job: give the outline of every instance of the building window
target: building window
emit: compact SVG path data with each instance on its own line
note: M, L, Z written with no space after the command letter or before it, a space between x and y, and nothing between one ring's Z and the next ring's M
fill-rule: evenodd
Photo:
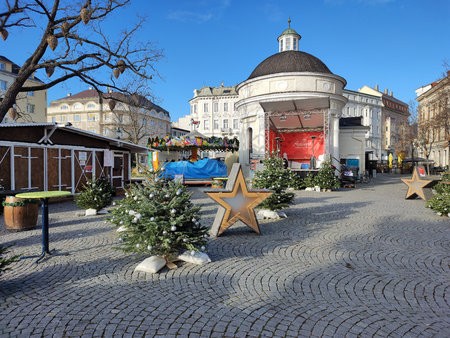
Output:
M203 110L206 114L208 111L208 103L204 103L203 108Z
M123 114L119 114L117 117L119 123L123 123ZM155 122L154 120L153 122Z
M82 104L80 103L76 103L73 105L73 109L80 110L82 109Z
M228 112L228 102L225 102L224 105L224 112Z
M219 108L218 102L214 102L213 105L213 112L218 112L218 106Z
M68 105L64 105L66 104L60 106L60 110L68 110L69 109Z
M66 122L66 116L65 115L61 115L60 120L60 122Z
M92 109L96 108L96 105L93 103L88 103L87 106L88 109Z
M56 123L56 118L54 115L51 119L52 124L53 123Z
M88 121L92 121L92 122L96 121L96 114L94 114L90 113L89 115L88 113L88 117L87 119Z
M79 114L75 114L74 117L74 122L80 122L81 120L81 118Z
M233 119L233 129L238 129L239 127L239 120L237 119Z
M27 96L33 97L34 96L34 92L33 91L29 91L28 93L27 91Z
M33 104L27 104L27 108L26 109L28 114L33 114L35 111L35 105Z
M213 129L215 130L219 129L219 121L218 120L214 120L214 125Z
M295 37L293 40L293 50L297 50L297 40Z
M7 82L3 80L0 80L0 90L2 90L6 91L7 87Z
M286 38L286 50L290 50L290 41L291 39L290 38Z
M228 119L224 119L223 122L223 127L224 129L228 129L228 125L229 127L228 123Z
M193 113L196 114L197 112L197 104L194 104L193 107Z
M6 64L2 62L0 62L0 70L5 70L6 68Z
M205 120L203 121L204 127L203 129L205 130L209 130L209 120Z

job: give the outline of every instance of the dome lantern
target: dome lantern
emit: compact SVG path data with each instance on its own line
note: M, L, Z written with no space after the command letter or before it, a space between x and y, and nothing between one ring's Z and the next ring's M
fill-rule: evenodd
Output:
M299 51L299 42L301 38L301 35L296 32L295 30L290 27L291 20L289 17L288 22L288 28L281 33L277 40L278 40L279 52L288 51Z

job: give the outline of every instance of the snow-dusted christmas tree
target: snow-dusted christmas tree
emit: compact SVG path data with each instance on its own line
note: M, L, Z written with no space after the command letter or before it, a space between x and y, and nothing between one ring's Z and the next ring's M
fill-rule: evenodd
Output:
M284 168L283 159L275 156L270 157L263 161L264 167L262 170L256 172L253 181L253 187L260 189L269 189L274 192L272 195L262 202L258 207L273 210L280 210L288 207L293 202L294 196L294 192L288 192L287 189L291 188L295 189L299 183L299 177L293 172L290 169Z
M201 208L191 202L191 195L183 184L177 181L170 181L160 178L160 172L148 171L144 183L132 185L126 193L125 198L117 203L117 207L112 210L112 216L108 219L119 227L118 231L121 249L127 252L134 252L163 257L169 263L180 254L187 251L194 255L200 251L204 251L208 236L206 227L201 226L199 213Z
M321 166L317 174L313 179L315 185L320 187L321 190L332 190L337 189L341 186L339 180L335 174L335 169L329 161L324 161Z

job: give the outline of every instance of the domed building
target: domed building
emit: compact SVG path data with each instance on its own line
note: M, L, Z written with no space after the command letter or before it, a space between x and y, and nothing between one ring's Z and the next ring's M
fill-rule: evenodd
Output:
M323 61L312 55L299 50L300 34L290 27L290 19L289 26L278 38L278 52L261 62L253 71L248 78L237 86L239 98L235 105L241 119L240 146L240 162L243 166L244 171L249 172L251 162L274 152L280 156L287 157L291 167L295 169L316 167L325 159L331 159L335 165L339 165L339 118L347 100L342 94L347 81L340 76L333 74Z

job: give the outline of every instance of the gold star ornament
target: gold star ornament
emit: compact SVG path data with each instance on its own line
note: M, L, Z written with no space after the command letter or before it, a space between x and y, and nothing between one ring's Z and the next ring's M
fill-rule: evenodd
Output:
M401 179L408 187L405 199L413 199L418 196L425 201L432 197L432 193L431 188L436 182L435 180L423 179L419 173L419 168L415 167L414 166L413 175L411 179L407 179L405 178Z
M220 205L210 232L212 236L219 236L232 225L236 222L240 220L260 235L259 225L254 210L257 206L273 193L266 190L248 190L240 164L234 163L225 189L208 190L204 192Z

